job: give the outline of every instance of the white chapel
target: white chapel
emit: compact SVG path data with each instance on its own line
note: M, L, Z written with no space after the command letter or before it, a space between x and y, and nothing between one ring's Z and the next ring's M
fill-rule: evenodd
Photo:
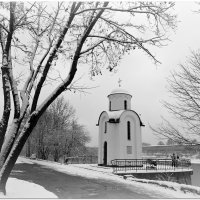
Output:
M142 146L141 127L144 126L138 114L133 110L131 110L131 100L132 96L125 90L119 87L111 92L108 96L109 104L108 111L103 111L99 117L97 126L99 126L99 137L98 160L98 165L111 165L111 160L116 159L140 159L142 156Z

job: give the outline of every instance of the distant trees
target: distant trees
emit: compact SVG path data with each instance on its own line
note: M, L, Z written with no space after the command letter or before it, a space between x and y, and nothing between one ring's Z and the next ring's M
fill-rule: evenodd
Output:
M163 123L159 125L155 128L151 127L154 132L160 136L166 138L173 143L180 144L182 143L187 144L200 144L200 50L196 51L193 51L188 59L184 64L180 64L178 69L172 72L171 76L168 80L169 86L169 91L174 100L176 100L171 103L166 101L163 104L167 109L179 122L179 124L173 125L170 121L163 118Z
M102 73L105 70L114 71L125 54L137 49L142 51L156 62L158 61L150 49L155 46L162 47L168 41L167 30L176 28L176 16L173 12L174 2L127 1L119 2L101 2L91 1L75 2L71 1L61 2L27 2L17 1L15 2L0 2L0 48L1 66L2 86L1 95L4 100L2 117L0 123L0 192L6 193L5 187L7 180L22 149L41 116L54 101L64 92L75 91L80 88L74 84L75 75L81 66L88 65L90 68L88 72L92 77ZM44 94L44 87L51 84L52 88L48 89L48 94Z
M44 113L41 117L28 140L25 146L26 150L26 156L30 156L31 154L35 153L37 158L44 159L49 159L49 155L55 161L59 161L60 158L65 156L69 157L70 156L75 156L84 155L86 152L86 145L90 140L89 134L83 125L79 125L75 117L75 110L69 103L65 101L63 97L60 97L52 103L48 109Z
M157 145L165 145L164 142L160 141L159 141Z
M166 145L175 145L176 143L172 140L174 139L168 138L167 143L166 141Z

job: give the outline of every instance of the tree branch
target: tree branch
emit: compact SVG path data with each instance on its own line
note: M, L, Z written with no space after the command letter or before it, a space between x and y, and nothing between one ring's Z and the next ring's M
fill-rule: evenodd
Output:
M135 41L137 46L138 46L146 52L149 56L153 58L153 61L154 59L156 63L157 62L161 64L161 62L156 59L155 56L153 56L149 50L143 46L141 41L140 41L135 37L131 34L127 32L127 31L122 28L117 25L119 24L117 24L112 21L106 19L102 17L101 18L101 19L110 24L114 26L130 37L130 39L133 39Z
M13 34L15 27L15 14L16 2L11 2L10 5L10 17L9 30L6 43L5 50L7 53L7 55L11 46L11 43Z
M147 9L154 8L160 8L159 6L151 5L139 5L141 6L137 6L129 9L122 9L114 8L110 6L111 7L102 7L94 8L86 9L76 13L76 15L78 15L84 12L92 11L101 10L101 9L113 11L124 12L139 13L147 13L152 14L152 12L144 11L140 11L136 9L149 8ZM167 8L167 9L171 7L171 6Z
M23 16L17 21L16 22L16 27L20 25L21 21L24 20L24 19L27 15L32 9L35 5L36 3L35 1L28 10L27 8L27 10Z
M51 66L53 60L57 52L57 51L61 44L65 36L65 35L69 29L70 26L75 16L75 12L77 11L81 4L82 3L78 3L78 4L75 8L76 3L74 2L72 5L71 11L72 11L69 17L69 18L68 22L67 22L65 27L60 35L54 48L50 56L44 69L43 73L37 86L33 100L31 111L32 112L36 109L37 103L41 89L43 84L46 79L47 74Z
M0 23L0 27L4 29L8 34L9 32L9 30L4 26L2 26L4 25Z
M39 112L43 113L46 109L61 93L66 90L67 86L71 83L74 77L77 70L77 66L81 50L84 43L86 39L90 33L92 29L95 25L98 20L104 11L105 10L100 10L99 12L88 27L83 34L82 38L81 38L79 43L74 54L73 61L71 65L71 67L67 77L66 78L63 83L60 84L52 93L38 108L38 112L41 113ZM108 2L106 2L105 1L104 6L107 6L108 4Z

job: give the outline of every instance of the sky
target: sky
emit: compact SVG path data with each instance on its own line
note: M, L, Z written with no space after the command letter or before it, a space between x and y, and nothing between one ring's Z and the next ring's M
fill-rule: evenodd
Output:
M199 41L200 31L199 25L200 19L200 14L195 13L199 6L193 2L185 1L177 1L175 6L174 11L178 16L178 25L175 32L170 32L168 45L161 48L153 48L153 52L161 63L156 65L154 63L148 56L139 50L135 50L130 53L130 55L124 56L119 65L116 73L104 72L102 76L95 76L92 81L89 76L89 71L86 66L79 66L75 79L82 77L79 81L79 84L84 86L93 87L84 93L73 93L68 91L63 94L66 100L69 100L70 104L74 106L79 122L85 126L91 137L91 142L87 145L92 146L98 146L98 126L96 126L101 111L108 110L108 99L107 97L112 90L118 87L118 82L119 78L122 80L121 87L127 90L132 96L132 110L136 111L140 116L145 127L142 127L142 141L154 145L156 145L160 139L153 135L148 125L155 126L161 122L161 116L171 120L170 116L166 110L162 105L162 100L170 100L170 95L167 91L167 78L172 70L177 70L180 63L184 63L191 53L191 50L197 50L200 46L200 39ZM0 98L0 104L1 106L4 98ZM44 92L48 95L48 89ZM2 111L2 105L0 108L0 114Z
M157 59L161 62L161 64L155 65L153 61L147 56L143 52L135 50L129 55L124 57L119 65L116 73L105 72L102 76L95 77L93 81L90 80L86 72L84 75L84 69L79 68L79 72L76 77L84 76L80 82L84 83L86 85L95 87L95 88L88 90L89 94L65 94L66 99L69 99L70 103L76 108L76 112L80 123L84 124L88 130L92 139L88 146L98 146L98 127L96 126L100 113L105 110L108 110L108 100L107 95L114 89L118 87L118 82L119 78L122 80L121 87L127 90L132 96L132 109L141 115L141 120L146 125L142 129L142 141L154 145L156 145L160 139L154 135L149 127L149 125L154 127L162 122L161 116L175 123L177 122L171 117L167 111L162 105L162 100L172 100L167 89L167 77L169 77L171 71L178 69L178 65L185 62L190 55L192 50L197 50L200 46L200 39L199 41L200 30L198 25L200 20L200 14L193 12L198 9L198 5L193 2L185 1L186 2L177 1L174 12L178 14L178 25L176 31L171 33L169 39L171 40L166 47L153 49Z

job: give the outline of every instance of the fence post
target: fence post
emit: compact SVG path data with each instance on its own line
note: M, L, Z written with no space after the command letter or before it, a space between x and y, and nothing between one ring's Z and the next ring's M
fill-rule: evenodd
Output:
M147 170L147 160L145 160L146 172Z
M183 162L181 160L182 172L183 170Z
M136 160L136 173L137 171L137 158Z
M156 165L158 163L158 159L156 159ZM156 167L156 172L157 170L157 165Z

